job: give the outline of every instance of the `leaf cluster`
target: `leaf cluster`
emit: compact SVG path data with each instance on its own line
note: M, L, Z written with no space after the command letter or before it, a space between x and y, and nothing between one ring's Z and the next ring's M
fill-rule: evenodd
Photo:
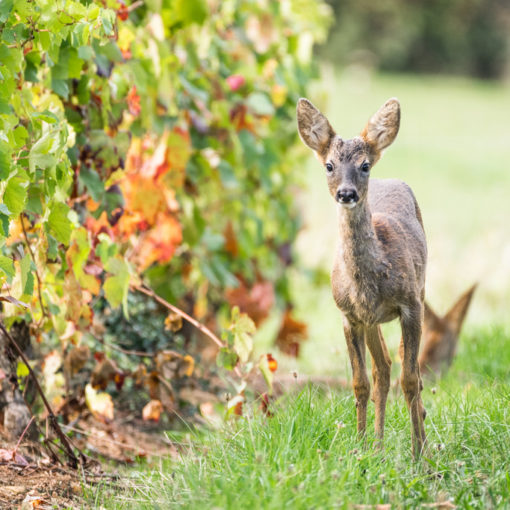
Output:
M71 346L87 345L98 351L95 339L102 334L109 311L121 306L125 317L129 317L129 288L144 279L164 298L178 304L198 318L228 326L232 301L224 299L229 289L263 287L266 297L259 317L265 317L275 302L282 310L291 304L285 269L294 262L290 247L301 225L291 192L298 180L294 106L314 71L311 56L312 45L325 37L329 11L322 2L304 6L301 1L267 2L266 6L248 1L164 0L125 5L121 0L91 1L5 0L0 7L0 80L0 280L4 322L26 319L38 340L63 352ZM241 315L233 320L225 350L220 351L219 364L230 368L251 358L253 329Z

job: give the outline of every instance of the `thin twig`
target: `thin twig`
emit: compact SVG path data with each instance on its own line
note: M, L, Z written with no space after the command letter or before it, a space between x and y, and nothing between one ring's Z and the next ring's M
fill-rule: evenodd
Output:
M33 414L29 421L22 433L15 446L13 450L13 456L15 456L23 438L28 430L33 421L34 421L35 417Z
M152 289L142 284L142 285L133 286L134 289L152 298L163 306L179 315L195 327L213 341L218 347L223 348L227 347L225 343L220 340L211 330L179 308L157 295ZM238 377L242 377L239 368L235 366L234 371Z
M38 284L38 296L43 316L48 316L43 303L41 291L41 280L37 268L35 257L30 244L26 230L24 225L23 214L20 214L20 220L27 247L31 257L34 263L35 268L35 272Z
M131 12L137 8L143 5L144 3L143 1L139 0L137 1L136 1L127 8L128 12Z
M7 330L0 319L0 329L12 345L27 367L30 374L34 381L37 390L40 395L44 405L48 412L48 419L57 436L60 440L69 459L71 467L76 468L78 464L84 461L84 456L80 450L80 460L77 458L67 437L62 430L52 409L44 393L35 373L32 368L27 358L17 343Z
M165 307L176 313L186 320L207 336L220 348L225 347L225 345L211 330L201 323L176 306L171 304L164 299L157 295L153 290L149 288L143 285L133 287L140 292L143 293L152 298Z
M111 348L119 352L123 353L127 355L131 355L141 357L148 357L152 358L155 357L155 354L141 351L123 349L123 348L118 346L114 344L107 343L103 338L100 338L94 337L97 341L101 343L106 347Z

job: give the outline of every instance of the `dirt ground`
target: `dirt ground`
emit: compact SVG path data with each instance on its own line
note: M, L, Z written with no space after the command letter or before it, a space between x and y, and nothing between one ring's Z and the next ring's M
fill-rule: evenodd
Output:
M31 466L23 467L11 464L0 465L0 509L15 509L20 508L25 509L82 508L80 501L82 497L82 484L78 471L48 466Z
M63 430L71 437L74 444L89 457L89 464L83 470L80 466L77 470L52 462L41 445L21 444L14 459L11 454L16 444L7 442L0 432L0 509L19 509L23 510L36 509L82 509L88 506L84 498L84 487L93 488L94 484L107 482L116 484L116 467L120 465L133 465L142 459L149 461L157 457L177 455L177 449L165 437L160 428L151 424L125 416L107 424L99 421L87 414L71 426L62 426Z

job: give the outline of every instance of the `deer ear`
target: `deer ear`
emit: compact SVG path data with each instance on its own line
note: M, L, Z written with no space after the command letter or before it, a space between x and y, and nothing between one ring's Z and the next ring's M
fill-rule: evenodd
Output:
M426 301L424 304L424 313L423 332L425 333L429 331L438 331L441 327L441 320L438 315L434 312Z
M372 148L375 153L379 153L391 144L395 139L399 129L400 121L400 106L399 101L395 98L391 98L371 117L360 135Z
M320 155L325 156L332 139L335 135L334 131L326 117L307 99L301 98L297 104L297 114L298 132L303 142L310 148L315 151Z
M476 288L477 284L475 284L464 293L447 313L444 318L448 321L453 328L456 334L459 334L467 313L473 294Z

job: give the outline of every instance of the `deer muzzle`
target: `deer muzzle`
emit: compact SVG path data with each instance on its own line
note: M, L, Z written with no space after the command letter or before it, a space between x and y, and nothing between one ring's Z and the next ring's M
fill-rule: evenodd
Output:
M352 208L356 205L359 200L359 196L355 188L341 188L337 190L336 197L337 202L344 207L348 208Z

